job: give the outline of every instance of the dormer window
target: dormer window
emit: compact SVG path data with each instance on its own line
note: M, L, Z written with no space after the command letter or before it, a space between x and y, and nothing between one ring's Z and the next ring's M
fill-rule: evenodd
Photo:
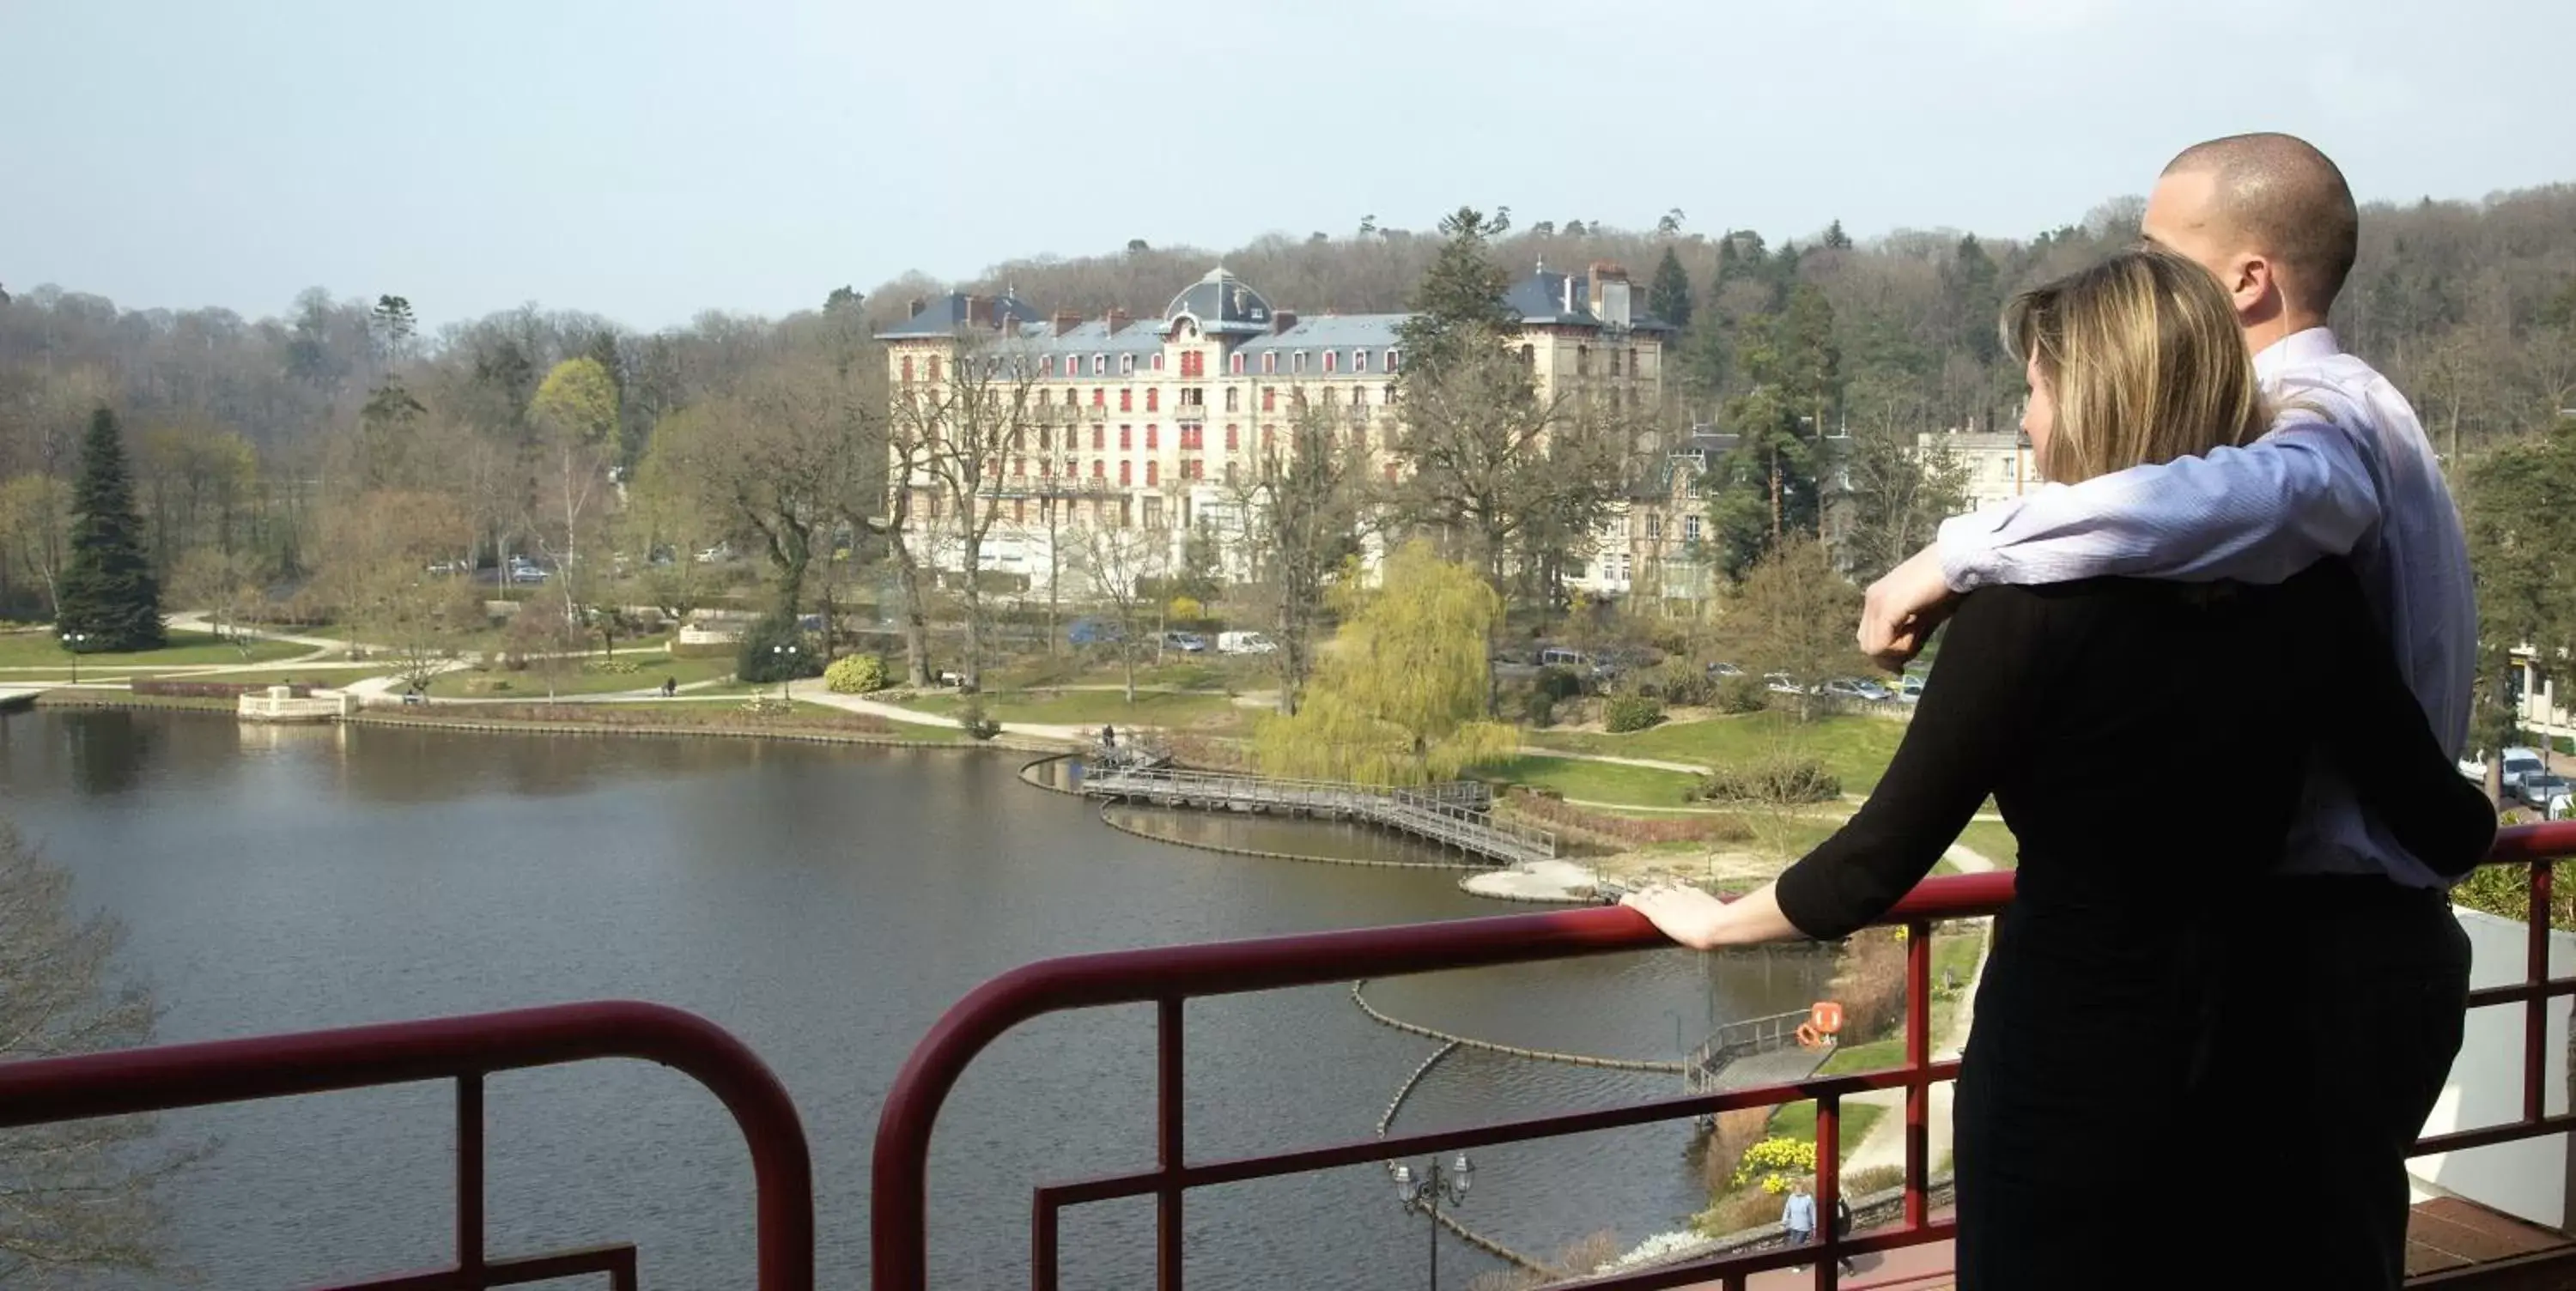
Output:
M1131 354L1121 354L1119 358L1119 373L1123 376L1133 376L1135 369L1135 356Z
M1239 352L1229 355L1229 372L1233 375L1242 375L1246 373L1245 355Z
M1095 353L1091 358L1091 376L1102 376L1106 374L1106 355Z
M1367 371L1365 350L1355 348L1351 353L1351 370L1355 373L1361 373Z
M1151 356L1151 369L1160 372L1164 367L1164 354L1158 351Z
M1326 375L1335 372L1337 351L1327 350L1322 352L1322 370Z
M1397 371L1399 367L1400 351L1390 348L1384 354L1383 370L1390 373Z
M1306 369L1306 351L1299 350L1292 353L1291 374L1303 374Z
M1275 374L1277 353L1265 351L1262 356L1262 374L1267 375ZM933 379L936 379L934 371Z

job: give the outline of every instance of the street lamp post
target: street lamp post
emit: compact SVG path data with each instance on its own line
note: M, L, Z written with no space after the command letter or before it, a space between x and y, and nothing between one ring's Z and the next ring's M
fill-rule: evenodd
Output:
M1426 1212L1430 1219L1429 1286L1434 1291L1438 1289L1437 1266L1440 1203L1445 1196L1452 1206L1463 1204L1471 1185L1473 1166L1465 1153L1461 1152L1446 1167L1435 1157L1423 1174L1417 1176L1409 1165L1398 1163L1393 1170L1393 1180L1400 1203L1407 1212Z
M61 634L61 639L71 662L71 684L77 686L79 682L78 669L79 647L91 639L90 634L82 632L66 632Z
M792 683L792 670L795 658L801 651L799 645L782 643L772 645L773 655L780 661L781 697L782 704L790 702L790 687Z

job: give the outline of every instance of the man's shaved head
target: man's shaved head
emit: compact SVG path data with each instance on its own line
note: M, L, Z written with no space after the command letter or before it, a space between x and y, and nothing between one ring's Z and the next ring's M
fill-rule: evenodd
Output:
M2283 133L2252 133L2219 138L2188 147L2166 166L2164 177L2205 177L2210 185L2201 213L2211 232L2230 235L2281 266L2280 285L2296 306L2322 319L2340 291L2354 263L2357 250L2357 208L2347 182L2333 162L2308 142Z

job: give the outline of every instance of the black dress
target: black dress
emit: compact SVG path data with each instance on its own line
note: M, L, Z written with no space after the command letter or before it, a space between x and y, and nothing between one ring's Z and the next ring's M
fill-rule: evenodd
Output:
M2310 756L2328 758L2366 784L2365 802L2408 801L2393 829L2437 868L2465 867L2492 839L2493 809L2452 767L2392 664L2356 583L2341 562L2324 562L2278 588L2106 579L1974 592L1958 606L1908 733L1882 782L1847 826L1779 878L1781 909L1808 936L1840 938L1882 913L1927 873L1990 793L2019 842L2018 897L1998 923L1953 1104L1960 1286L1970 1291L2039 1287L2202 1284L2158 1263L2130 1225L2179 1201L2228 1156L2197 1112L2219 993L2261 986L2231 979L2223 936L2230 892L2277 866Z

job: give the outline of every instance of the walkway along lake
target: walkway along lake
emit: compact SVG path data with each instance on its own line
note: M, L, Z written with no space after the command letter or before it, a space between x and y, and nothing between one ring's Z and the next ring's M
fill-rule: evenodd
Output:
M1512 912L1456 891L1457 869L1294 864L1176 846L1109 829L1095 804L1022 785L1016 756L968 751L834 749L743 741L477 735L363 728L262 728L190 713L42 711L0 718L0 808L76 876L78 897L127 923L126 962L158 991L164 1040L205 1039L601 997L646 998L701 1012L742 1037L778 1069L804 1113L817 1167L821 1285L863 1286L867 1156L880 1100L900 1060L941 1011L983 979L1035 958L1096 950ZM177 1253L212 1287L289 1286L434 1264L447 1249L450 1103L442 1085L169 1115L166 1132L221 1144L175 1193ZM711 1288L749 1281L748 1161L722 1112L683 1078L640 1063L502 1075L490 1082L490 1208L495 1251L627 1238L639 1242L647 1286ZM1007 1038L970 1072L942 1120L932 1181L935 1283L955 1287L1024 1286L1029 1186L1150 1161L1151 1015L1141 1009L1047 1019ZM1830 968L1826 957L1794 953L1709 962L1673 951L1371 982L1370 1003L1408 1021L1527 1047L1665 1060L1720 1020L1805 1006ZM1188 1134L1195 1157L1364 1135L1433 1044L1372 1024L1333 986L1191 1006ZM1192 1194L1191 1285L1285 1291L1379 1288L1420 1271L1423 1220L1400 1213L1376 1166ZM1470 1225L1534 1254L1603 1227L1630 1242L1674 1225L1701 1200L1675 1123L1480 1153ZM1674 1077L1539 1065L1465 1051L1445 1059L1405 1105L1401 1127L1420 1128L1673 1093ZM1150 1284L1150 1207L1083 1207L1066 1225L1066 1286L1107 1290ZM1207 842L1405 860L1444 858L1349 826L1262 818L1207 822ZM1497 1262L1454 1245L1442 1253L1443 1285L1459 1288Z

